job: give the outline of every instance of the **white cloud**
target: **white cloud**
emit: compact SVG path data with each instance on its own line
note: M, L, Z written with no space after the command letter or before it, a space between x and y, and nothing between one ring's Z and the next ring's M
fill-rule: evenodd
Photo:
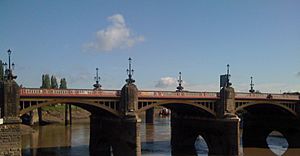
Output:
M84 48L87 49L94 49L98 51L112 51L113 49L117 49L128 48L134 46L136 43L145 41L143 36L137 36L133 34L131 30L127 27L124 17L120 14L116 14L109 17L108 16L108 21L112 23L107 27L108 28L102 29L96 32L96 38L94 41L84 44Z
M156 83L155 87L158 88L162 88L175 87L177 82L177 79L173 77L164 77L160 78L160 80Z

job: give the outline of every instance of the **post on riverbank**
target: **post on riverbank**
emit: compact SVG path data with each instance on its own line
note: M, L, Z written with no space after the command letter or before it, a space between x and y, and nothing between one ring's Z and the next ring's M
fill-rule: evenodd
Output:
M40 126L43 122L43 119L42 108L38 108L37 110L38 114L38 120Z
M71 106L73 105L69 104L68 103L69 109L69 124L72 125L72 107Z
M64 119L65 121L65 125L69 125L68 124L72 125L72 113L71 104L65 104L65 115Z
M67 104L63 104L65 105L65 117L64 118L66 127L68 124L68 105Z
M155 118L154 112L154 108L149 108L151 109L146 110L146 115L145 120L146 118L146 123L148 123L153 124L154 122L154 116Z

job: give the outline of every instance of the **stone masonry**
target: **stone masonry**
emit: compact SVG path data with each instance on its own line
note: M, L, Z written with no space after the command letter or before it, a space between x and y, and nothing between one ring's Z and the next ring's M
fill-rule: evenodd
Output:
M21 156L21 143L20 124L2 124L4 125L0 125L0 156Z
M21 156L21 134L20 125L21 121L19 117L18 118L19 110L19 87L17 83L13 80L11 79L0 80L0 102L1 114L0 118L4 118L4 123L0 125L0 156Z

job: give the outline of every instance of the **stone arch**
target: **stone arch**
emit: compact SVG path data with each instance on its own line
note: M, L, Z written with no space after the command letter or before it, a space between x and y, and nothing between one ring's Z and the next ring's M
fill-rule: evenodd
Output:
M104 110L117 117L120 117L121 115L121 113L104 105L89 101L85 100L63 100L57 99L59 100L51 100L41 103L40 103L37 105L36 105L20 110L19 116L21 116L28 112L38 108L44 107L50 105L54 105L62 103L75 103L81 105L91 106L99 109Z
M143 107L137 110L136 112L139 113L143 112L147 110L155 107L160 106L171 104L180 104L192 106L203 110L207 112L213 116L215 117L216 115L216 113L212 110L200 104L195 103L190 101L182 100L177 100L171 101L172 100L168 101L165 101L154 103L151 104Z
M296 117L298 116L296 112L288 107L284 105L279 102L258 102L260 103L256 102L250 102L252 103L248 103L243 105L236 108L235 113L237 113L237 112L242 110L248 107L249 107L262 104L266 105L270 105L277 106L289 112Z

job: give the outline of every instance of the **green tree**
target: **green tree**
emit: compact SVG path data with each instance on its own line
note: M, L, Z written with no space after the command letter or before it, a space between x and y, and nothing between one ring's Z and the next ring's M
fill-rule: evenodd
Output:
M4 78L4 72L2 60L0 60L0 80L3 80Z
M40 88L45 88L45 75L43 73L42 78L42 84Z
M48 74L43 74L42 77L42 86L39 88L49 89L51 86L50 82L50 78ZM38 112L39 120L40 123L43 122L42 117L42 108L38 108Z
M40 88L45 88L45 75L43 73L42 78L42 84Z
M58 88L58 85L56 77L52 75L51 78L51 88L55 89Z
M60 87L58 88L63 89L67 89L67 83L65 78L62 78L60 81Z
M50 82L50 78L48 74L44 74L46 75L42 75L42 84L41 88L49 89L51 86Z

